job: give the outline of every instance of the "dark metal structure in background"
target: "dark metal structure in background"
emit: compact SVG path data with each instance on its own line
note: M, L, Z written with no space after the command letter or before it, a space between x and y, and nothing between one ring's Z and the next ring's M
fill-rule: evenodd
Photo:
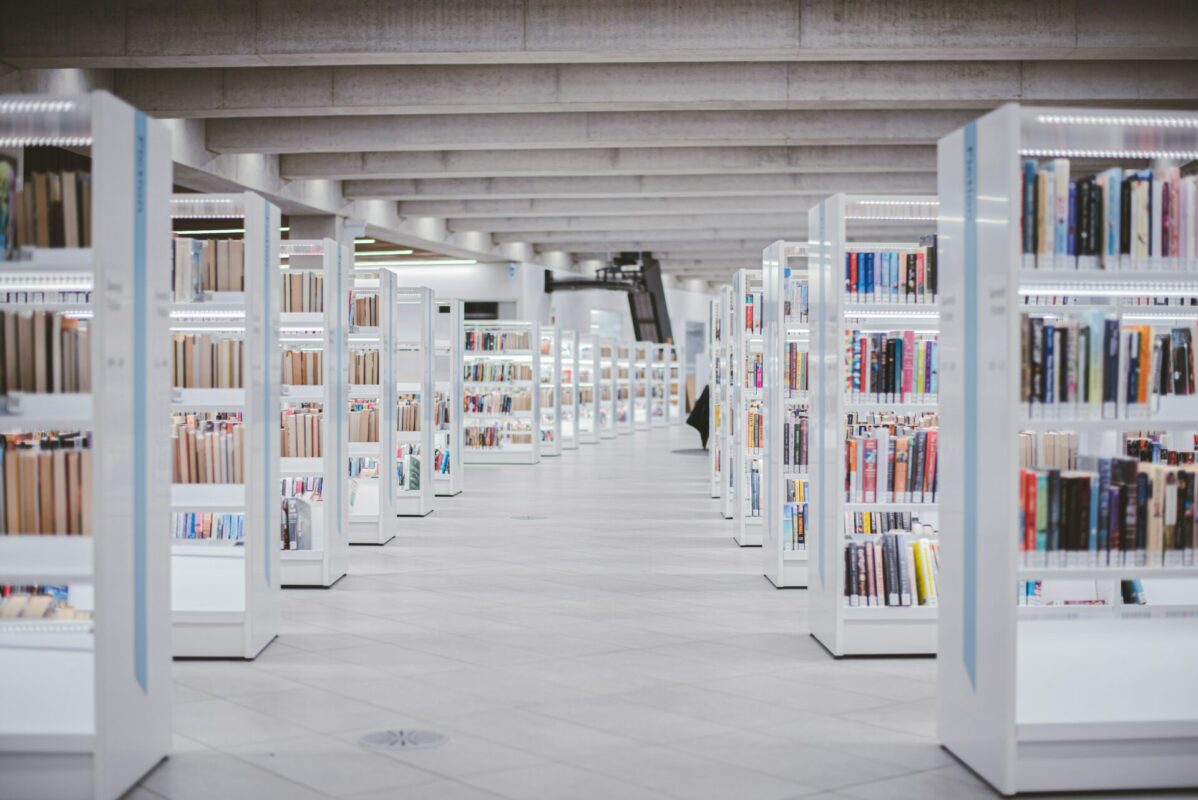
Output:
M660 265L651 253L623 252L612 258L611 265L598 270L594 278L557 279L551 270L545 270L545 292L599 289L627 292L636 341L672 342L673 338Z

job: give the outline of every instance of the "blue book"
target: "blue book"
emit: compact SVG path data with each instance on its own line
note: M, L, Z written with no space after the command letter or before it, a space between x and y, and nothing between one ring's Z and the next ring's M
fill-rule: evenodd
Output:
M1037 197L1036 182L1037 166L1035 160L1025 160L1023 166L1023 198L1022 251L1026 254L1032 254L1036 253L1037 227L1036 202Z
M1067 217L1068 221L1066 247L1066 254L1072 256L1077 255L1076 249L1076 233L1077 229L1076 206L1076 197L1077 187L1076 182L1071 182L1069 185Z
M1105 186L1102 193L1103 211L1105 217L1104 226L1104 236L1102 240L1100 254L1105 257L1118 257L1120 250L1121 224L1121 198L1122 172L1121 168L1115 167L1104 171L1096 177L1100 180L1105 178Z
M1045 390L1045 404L1052 404L1054 400L1054 388L1058 379L1054 371L1053 354L1053 349L1055 329L1053 325L1046 322L1044 326L1044 350Z
M1090 487L1090 508L1089 521L1090 525L1088 549L1092 553L1098 552L1098 521L1100 494L1100 490L1099 481L1091 478L1089 483Z

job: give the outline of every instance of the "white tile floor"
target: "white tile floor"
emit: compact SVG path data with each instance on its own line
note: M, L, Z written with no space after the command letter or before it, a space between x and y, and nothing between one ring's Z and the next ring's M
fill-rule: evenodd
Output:
M350 575L330 591L287 591L281 637L254 663L176 662L175 753L133 792L134 799L401 798L408 800L718 798L781 800L788 798L986 798L995 796L937 746L934 737L934 660L833 661L807 634L804 591L775 591L761 575L761 550L736 548L708 493L695 431L677 426L584 447L533 467L469 467L466 494L441 501L432 517L404 522L405 534L386 548L355 548ZM362 733L391 728L425 728L450 737L441 748L379 753L356 744Z

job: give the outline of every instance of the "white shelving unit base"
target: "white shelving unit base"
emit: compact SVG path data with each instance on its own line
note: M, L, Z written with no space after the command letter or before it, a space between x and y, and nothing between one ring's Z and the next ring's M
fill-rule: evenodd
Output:
M858 607L842 609L840 624L841 628L838 638L813 631L812 636L834 657L859 656L923 656L936 654L938 626L935 607L916 607L899 608L889 607Z
M808 587L809 565L806 551L785 551L780 562L780 567L777 575L766 574L766 576L776 588L804 588Z

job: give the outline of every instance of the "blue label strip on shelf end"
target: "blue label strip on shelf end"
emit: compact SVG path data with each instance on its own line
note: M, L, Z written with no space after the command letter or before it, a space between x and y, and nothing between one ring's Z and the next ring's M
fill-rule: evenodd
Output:
M146 328L148 295L147 278L147 116L141 112L135 112L133 146L134 177L133 192L133 417L133 556L134 676L144 692L148 690L147 593L147 426L147 352L148 332Z
M976 219L977 215L977 140L976 122L970 122L964 129L964 224L963 236L964 268L963 274L965 346L963 354L964 378L964 516L963 539L963 662L973 688L977 687L977 523L977 395L978 391L977 350L978 324Z

